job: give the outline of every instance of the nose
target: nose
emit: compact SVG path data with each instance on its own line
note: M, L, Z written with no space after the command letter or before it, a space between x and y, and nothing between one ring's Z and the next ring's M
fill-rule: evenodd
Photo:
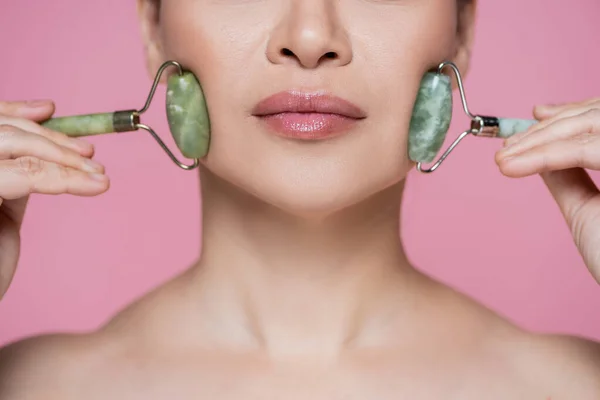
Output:
M324 64L342 66L352 62L352 47L346 31L343 27L336 8L337 1L325 0L290 0L290 6L286 11L278 25L272 32L268 45L267 54L269 61L275 64L295 63L305 68L312 69Z

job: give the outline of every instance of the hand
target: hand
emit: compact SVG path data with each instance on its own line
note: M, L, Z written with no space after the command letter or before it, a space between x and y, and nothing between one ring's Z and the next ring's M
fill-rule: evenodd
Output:
M28 198L31 193L54 194L70 193L74 195L91 196L101 194L109 188L109 182L102 166L90 160L95 150L92 145L84 141L70 138L63 134L46 129L36 123L47 119L55 112L52 101L30 102L0 102L0 300L5 293L12 279L18 262L20 247L20 229Z
M505 147L496 154L496 161L502 173L511 177L522 177L534 174L540 174L557 203L571 231L578 249L586 265L598 283L600 283L600 192L585 170L600 170L600 97L585 102L552 106L540 106L535 108L534 115L539 122L527 131L514 136L506 140Z

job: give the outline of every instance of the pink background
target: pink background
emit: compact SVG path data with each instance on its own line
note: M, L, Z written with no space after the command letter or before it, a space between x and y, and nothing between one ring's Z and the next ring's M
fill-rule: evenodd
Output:
M25 336L56 330L76 331L95 327L127 303L189 265L199 253L199 200L197 175L177 169L148 134L141 132L92 138L97 147L97 158L104 162L113 182L110 192L97 198L33 196L23 229L23 254L14 283L0 306L0 344ZM411 175L404 211L404 237L410 255L418 266L530 329L580 334L600 340L600 290L582 263L555 203L538 177L517 180L501 177L492 159L500 141L471 138L432 176ZM0 100L51 98L57 102L59 114L94 112L141 107L149 90L133 1L29 0L3 1L0 7ZM579 100L600 95L599 0L507 0L481 2L473 64L466 86L471 107L476 113L528 118L535 103ZM164 92L161 88L146 120L157 127L170 145L163 110ZM450 137L468 122L458 106Z

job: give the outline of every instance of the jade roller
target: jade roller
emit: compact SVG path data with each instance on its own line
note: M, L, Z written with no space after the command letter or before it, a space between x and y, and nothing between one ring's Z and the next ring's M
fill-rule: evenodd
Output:
M144 107L139 110L129 110L52 118L41 124L50 129L64 133L71 137L89 136L94 135L135 131L141 129L150 133L175 164L185 170L191 170L199 166L199 159L207 155L210 139L210 123L204 95L200 84L192 73L184 70L180 64L175 61L167 61L159 69ZM140 116L148 110L163 72L170 66L176 67L179 73L170 75L167 81L166 109L169 128L176 145L184 156L194 160L192 164L184 164L178 160L152 128L140 122Z
M439 65L436 72L428 72L422 79L414 107L409 129L408 146L409 158L417 163L417 171L424 173L430 173L436 170L459 143L468 135L496 138L507 138L515 134L526 130L539 121L534 120L502 118L491 116L474 115L470 112L467 102L460 72L456 65L450 62L444 62ZM464 111L471 120L470 128L461 133L457 138L434 164L428 169L423 169L423 163L429 163L433 161L444 143L450 124L453 109L451 80L449 76L442 73L445 67L450 67L454 72L456 77Z

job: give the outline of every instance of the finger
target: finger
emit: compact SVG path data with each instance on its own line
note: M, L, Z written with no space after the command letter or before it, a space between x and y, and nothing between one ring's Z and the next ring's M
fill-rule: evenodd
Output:
M541 174L542 177L549 190L559 207L568 224L571 225L579 213L591 199L595 198L599 193L598 189L586 171L580 168L572 168L568 169L555 171L548 171Z
M38 158L42 160L60 164L68 167L80 169L87 172L104 172L104 167L98 163L88 158L82 156L76 152L68 148L59 145L45 137L21 130L13 126L0 126L0 159L15 159L20 157L29 156Z
M60 145L71 149L86 157L92 157L94 153L94 148L92 144L86 141L76 138L69 138L66 134L48 129L40 125L33 121L27 119L4 116L0 114L0 126L5 125L13 126L25 131L31 132L44 137Z
M4 251L0 253L0 302L10 285L13 279L18 258L18 251ZM19 226L15 221L0 213L0 225L3 229L0 232L0 240L2 240L3 245L6 245L6 249L18 249L19 245Z
M551 117L544 119L539 115L535 115L535 110L534 113L535 116L540 122L533 126L529 133L533 134L543 129L561 119L565 119L571 117L580 115L585 113L594 109L600 109L600 104L594 103L590 103L592 104L587 104L571 107L564 110L555 114Z
M496 158L499 159L510 157L523 153L531 149L553 141L562 140L572 137L578 136L595 134L600 135L600 109L590 109L580 114L560 119L548 125L543 129L533 131L515 143L510 144L506 147L501 149L497 152Z
M596 108L600 108L600 103L590 103L592 104L581 105L570 107L545 119L539 115L536 115L537 111L534 110L534 115L539 122L531 126L524 132L519 133L507 138L504 142L505 147L514 145L532 137L540 131L559 120L579 115Z
M540 123L541 122L537 122L532 125L529 126L525 131L519 132L505 139L503 145L504 143L504 148L505 148L514 144L522 140L523 139L536 129Z
M501 172L507 176L514 177L521 177L553 170L562 170L577 167L595 170L600 170L600 135L589 135L584 134L562 140L546 143L513 156L497 159Z
M568 117L583 113L591 109L600 108L600 100L594 99L581 103L573 104L563 108L559 108L555 110L549 111L542 106L538 106L534 108L533 116L541 122L536 125L534 130L539 130L561 118Z
M0 102L0 115L2 115L20 118L24 118L39 122L46 120L54 113L55 109L54 103L49 100L35 100L33 101L7 102Z
M534 108L534 115L537 119L544 120L555 116L560 113L562 113L571 109L578 108L587 107L596 104L600 104L600 97L597 97L574 103L567 103L555 105L540 105Z
M92 174L76 169L38 159L34 157L22 157L17 159L0 161L0 197L6 200L11 200L24 197L31 193L50 194L71 194L81 196L93 196L105 192L109 187L109 178L103 174Z

